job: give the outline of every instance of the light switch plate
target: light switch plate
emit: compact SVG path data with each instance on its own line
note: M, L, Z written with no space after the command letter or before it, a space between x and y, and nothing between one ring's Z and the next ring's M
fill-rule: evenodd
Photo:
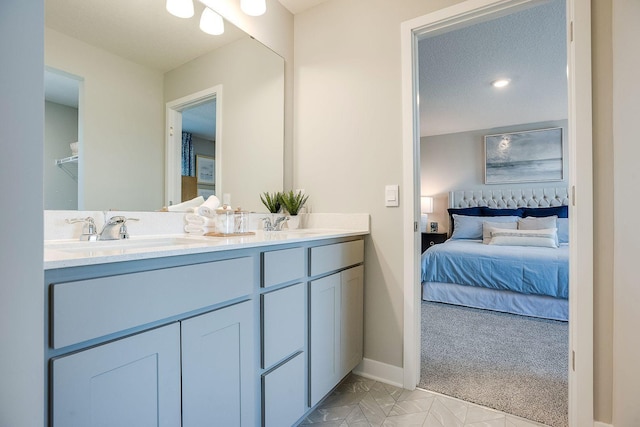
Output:
M399 185L385 185L385 207L399 207Z

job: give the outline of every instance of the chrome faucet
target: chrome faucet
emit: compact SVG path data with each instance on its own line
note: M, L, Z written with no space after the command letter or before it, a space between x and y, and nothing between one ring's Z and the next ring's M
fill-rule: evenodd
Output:
M66 223L71 224L80 222L84 224L82 232L80 236L79 240L84 241L94 241L98 240L98 236L96 230L95 222L93 217L87 217L85 218L78 218L66 219Z
M106 221L102 229L98 235L98 240L112 240L127 239L129 238L129 234L126 226L126 222L130 220L137 221L140 219L134 218L126 218L122 216L117 215L112 217Z

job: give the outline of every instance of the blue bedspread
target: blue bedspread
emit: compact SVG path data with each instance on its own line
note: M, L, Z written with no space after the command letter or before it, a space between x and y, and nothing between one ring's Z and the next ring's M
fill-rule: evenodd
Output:
M503 290L510 290L526 294L546 295L559 298L568 298L568 272L569 250L568 245L564 244L557 248L487 245L478 240L449 240L444 243L433 246L422 254L422 281L453 283Z

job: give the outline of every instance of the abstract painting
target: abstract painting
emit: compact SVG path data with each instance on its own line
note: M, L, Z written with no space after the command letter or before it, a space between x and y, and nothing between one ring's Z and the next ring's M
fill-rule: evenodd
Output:
M529 131L506 133L485 136L485 184L493 184L546 181L563 181L563 131L561 127Z

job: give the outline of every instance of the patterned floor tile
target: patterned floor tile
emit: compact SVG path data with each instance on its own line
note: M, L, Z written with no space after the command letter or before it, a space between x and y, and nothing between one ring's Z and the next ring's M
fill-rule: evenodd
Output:
M407 427L411 426L422 427L545 427L544 425L439 394L419 389L411 391L351 374L311 413L303 420L300 426L321 427L375 427L384 426Z
M386 418L383 424L383 427L421 427L423 424L427 416L427 412L418 412L420 413L415 413L395 416L391 416Z
M435 399L432 397L424 399L406 400L397 402L390 411L389 416L395 416L423 412L427 413L430 409Z

